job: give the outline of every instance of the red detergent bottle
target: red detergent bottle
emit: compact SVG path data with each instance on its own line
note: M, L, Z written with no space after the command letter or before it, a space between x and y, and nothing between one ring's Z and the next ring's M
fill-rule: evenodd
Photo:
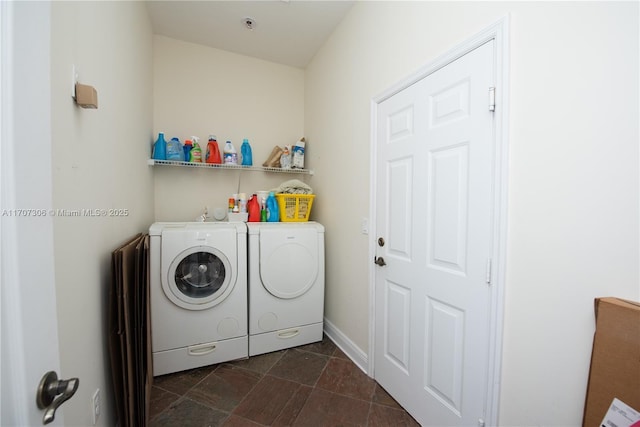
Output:
M208 141L205 159L205 163L216 164L221 164L221 157L218 144L215 135L210 135Z
M250 198L247 204L248 216L248 222L261 222L261 211L260 204L258 200L257 194L253 194Z

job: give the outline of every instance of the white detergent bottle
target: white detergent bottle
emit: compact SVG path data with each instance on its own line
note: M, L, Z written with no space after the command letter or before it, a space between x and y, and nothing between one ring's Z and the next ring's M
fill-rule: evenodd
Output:
M223 151L224 164L236 165L238 164L237 153L237 152L233 144L228 140L225 144Z

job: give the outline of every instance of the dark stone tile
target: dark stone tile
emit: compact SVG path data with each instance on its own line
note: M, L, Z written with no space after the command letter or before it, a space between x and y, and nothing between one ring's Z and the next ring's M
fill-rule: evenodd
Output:
M228 417L222 425L224 427L263 427L263 425L254 422L236 415L232 415Z
M159 414L166 409L173 403L180 399L181 396L172 392L164 390L155 386L152 386L150 396L149 419L153 419Z
M258 383L237 408L232 413L261 424L271 425L300 388L300 384L269 375L265 375Z
M325 336L323 341L299 347L177 373L156 377L151 391L149 426L211 426L242 427L270 426L274 427L295 426L313 427L320 426L415 426L419 425L385 390L363 372L332 342Z
M337 347L325 334L322 341L317 342L297 347L295 347L299 350L307 351L324 355L331 356L334 352Z
M208 366L156 377L153 379L153 385L174 393L182 395L216 369L219 365Z
M310 395L295 421L292 425L304 427L312 426L316 427L355 426L366 426L370 403L360 400L347 397L319 389L314 389Z
M184 398L174 404L150 422L150 427L173 427L177 426L186 427L210 427L221 426L229 414L218 410L207 407L189 399Z
M319 388L339 394L364 400L371 401L376 383L363 372L351 361L337 358L331 358L316 385Z
M284 350L274 352L250 357L251 358L229 362L235 366L247 369L263 374L267 372L278 362L285 352Z
M375 386L374 393L372 398L372 402L397 409L403 409L386 391L380 385L376 383Z
M296 349L289 349L275 365L271 369L268 374L281 378L297 382L301 384L313 386L316 383L329 359L329 357Z
M232 365L225 364L220 366L213 372L189 391L185 396L211 407L230 412L239 404L260 380L261 375L252 371L236 367Z
M382 405L372 403L367 426L376 426L385 427L392 426L415 427L421 426L405 411L401 409L397 409Z
M331 355L334 357L349 360L351 360L341 349L336 346L334 353Z
M287 404L278 417L272 425L274 427L287 427L292 425L302 409L313 389L307 386L301 385L296 392L292 399Z

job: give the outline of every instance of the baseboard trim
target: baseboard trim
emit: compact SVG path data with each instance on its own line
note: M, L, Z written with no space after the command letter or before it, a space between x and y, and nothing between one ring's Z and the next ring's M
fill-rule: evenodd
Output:
M335 325L325 318L324 319L324 332L328 338L332 340L336 346L346 354L363 372L369 376L367 372L368 362L368 355L352 341L339 329Z

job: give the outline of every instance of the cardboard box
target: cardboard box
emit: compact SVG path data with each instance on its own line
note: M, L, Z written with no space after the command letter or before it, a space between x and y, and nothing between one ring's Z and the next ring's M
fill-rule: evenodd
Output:
M607 427L640 427L640 412L636 411L618 399L614 399L600 425Z
M596 331L594 338L590 370L584 412L583 427L599 427L615 397L636 410L640 410L640 303L614 298L596 298L595 303Z

